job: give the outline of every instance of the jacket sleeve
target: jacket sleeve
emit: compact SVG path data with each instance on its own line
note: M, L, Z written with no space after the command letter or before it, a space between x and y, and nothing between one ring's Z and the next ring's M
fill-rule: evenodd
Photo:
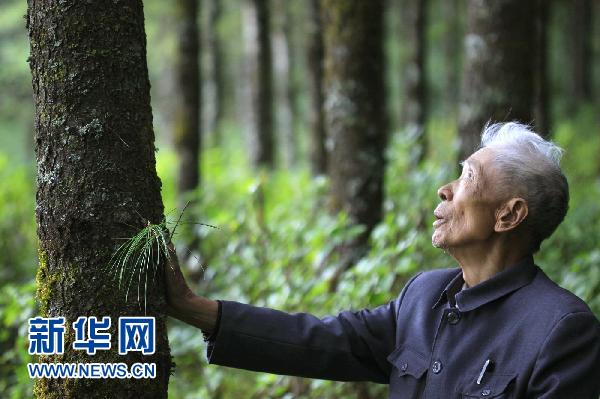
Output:
M547 338L537 358L530 382L528 397L539 399L557 399L562 398L585 399L598 399L600 392L600 383L598 369L600 365L600 325L594 315L590 312L576 312L565 315L557 324Z
M411 279L397 299L379 307L357 311L344 311L335 316L317 317L307 313L291 313L229 301L221 301L221 321L215 337L208 341L207 354L208 362L212 364L278 374L342 381L369 381L388 384L391 366L385 358L394 350L397 312L408 286L416 276Z

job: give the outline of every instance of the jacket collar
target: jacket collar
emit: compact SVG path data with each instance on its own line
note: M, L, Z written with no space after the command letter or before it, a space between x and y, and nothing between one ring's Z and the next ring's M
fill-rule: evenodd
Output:
M465 312L473 310L508 294L530 283L537 272L537 268L534 263L532 255L529 255L515 264L498 273L489 279L478 284L472 287L461 291L461 288L464 282L461 270L443 290L433 308L435 308L445 302L450 301L451 305L455 301L456 305L460 311Z

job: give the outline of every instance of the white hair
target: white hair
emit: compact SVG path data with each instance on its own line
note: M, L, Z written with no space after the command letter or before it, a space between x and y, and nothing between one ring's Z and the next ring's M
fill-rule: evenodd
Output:
M560 160L564 151L554 143L543 138L532 130L529 126L515 122L488 124L484 127L481 138L481 148L492 148L495 152L495 162L498 166L501 174L499 185L504 191L508 190L511 196L517 195L525 199L528 205L528 215L524 222L532 236L531 249L534 253L538 250L542 241L550 236L564 219L568 209L569 191L567 180L560 168Z

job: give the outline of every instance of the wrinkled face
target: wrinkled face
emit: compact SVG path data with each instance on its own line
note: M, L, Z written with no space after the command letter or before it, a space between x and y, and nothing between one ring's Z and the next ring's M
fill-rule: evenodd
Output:
M439 188L438 195L442 201L436 208L434 212L436 219L433 226L432 244L436 247L447 249L464 248L475 245L482 244L492 236L496 222L496 210L501 203L495 183L497 172L493 165L493 149L483 148L472 155L464 162L461 175L458 179Z

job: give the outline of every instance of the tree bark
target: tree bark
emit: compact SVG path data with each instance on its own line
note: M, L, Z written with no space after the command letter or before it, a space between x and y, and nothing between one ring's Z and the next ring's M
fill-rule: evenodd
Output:
M534 85L535 94L534 107L534 123L536 131L545 136L549 136L551 127L550 122L550 109L549 84L547 63L548 57L548 20L552 5L552 1L544 0L535 0L535 24Z
M460 145L459 154L460 159L465 159L475 150L479 142L481 130L487 121L517 120L529 124L532 118L534 64L532 60L534 52L534 7L532 1L506 0L498 0L491 2L483 0L468 0L468 11L467 34L465 40L465 54L461 106L459 118Z
M162 277L148 284L147 315L156 317L156 353L147 357L138 353L118 356L116 346L118 317L124 315L142 315L138 301L125 303L122 295L115 295L115 281L103 271L120 242L114 238L130 236L135 232L130 226L142 227L148 222L157 223L163 220L163 206L160 193L161 183L155 171L155 151L146 56L146 43L142 2L138 0L79 2L60 2L48 0L29 0L28 5L27 24L30 40L30 62L35 110L37 173L36 213L40 260L37 291L42 317L64 316L66 320L64 354L39 357L42 362L153 362L157 363L157 378L153 380L122 379L39 379L35 381L34 394L39 398L98 398L115 397L166 398L171 363L165 324L164 284ZM71 349L75 333L70 327L77 316L111 316L112 349L89 356L83 351Z
M323 29L321 17L321 0L311 0L309 6L310 19L309 22L307 55L308 63L307 73L310 102L309 117L310 141L310 162L313 175L321 175L327 173L327 156L325 146L326 134L325 129L323 108L324 104L323 81L323 62L324 56L323 33Z
M185 203L184 198L185 194L197 188L200 183L200 167L199 163L201 142L200 137L200 76L199 53L199 33L197 20L198 0L177 0L176 4L178 40L176 72L177 93L179 94L179 104L177 108L175 120L174 139L179 163L178 182L178 192L181 203Z
M570 11L569 47L572 72L570 92L571 92L572 102L571 106L572 110L578 103L592 100L592 75L591 71L592 49L591 45L592 31L592 4L591 0L572 0L569 5Z
M247 129L251 164L256 167L263 166L273 168L275 161L275 152L274 143L272 99L273 95L272 82L272 57L270 37L270 14L267 0L245 0L244 7L244 32L246 48L245 70L246 74L245 81L249 91L246 97L249 104L249 113L250 125Z
M296 78L296 72L298 65L295 48L297 48L295 37L295 32L294 28L297 22L293 19L292 7L291 3L286 2L284 9L284 34L288 50L288 73L289 79L286 88L286 96L290 106L290 130L289 153L288 157L290 166L295 166L298 164L299 152L299 144L297 128L298 118L298 86Z
M403 2L401 10L403 23L403 30L407 38L408 55L403 68L403 77L405 97L403 115L406 132L413 138L414 143L410 152L410 162L413 167L417 166L425 159L427 151L427 141L425 129L427 106L426 72L425 67L427 10L428 0L409 0Z
M297 142L294 130L295 125L294 98L295 96L292 69L294 63L290 28L290 19L288 14L290 5L286 0L273 0L272 2L274 13L274 31L272 37L272 46L274 54L273 58L275 75L275 91L277 107L276 106L278 140L284 166L290 168L296 163L297 159L296 153L297 147Z
M386 142L386 115L385 108L383 38L383 1L324 0L322 6L325 53L325 113L329 144L328 148L329 172L331 180L333 209L347 211L353 223L365 226L365 232L346 249L348 268L363 253L371 230L382 219L383 181L385 164L384 153Z
M222 142L222 124L224 116L225 106L224 72L223 53L222 45L218 29L219 22L221 17L222 9L221 0L210 0L209 28L207 31L208 38L207 39L208 51L211 57L212 89L212 112L210 125L213 138L213 144L217 146Z
M462 34L460 16L463 10L462 3L460 0L441 0L446 29L443 41L443 46L445 65L445 99L445 108L455 117L458 109L457 104L459 99L460 83L460 60L462 56L461 45Z

